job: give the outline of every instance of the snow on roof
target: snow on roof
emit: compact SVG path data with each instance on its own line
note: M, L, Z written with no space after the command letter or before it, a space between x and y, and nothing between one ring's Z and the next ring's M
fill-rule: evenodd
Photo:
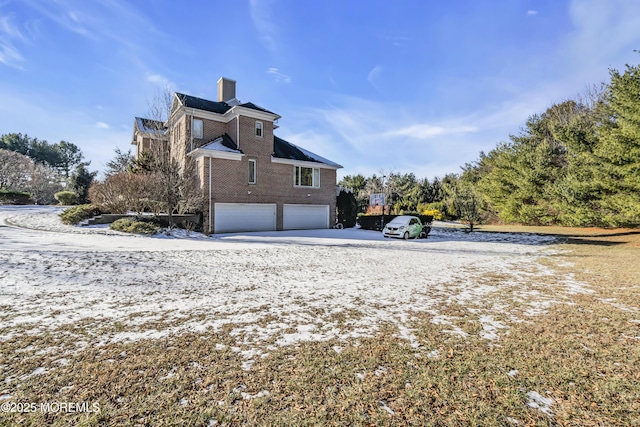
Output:
M240 150L231 148L224 144L224 138L225 137L221 136L210 142L206 145L200 148L202 149L236 153L243 153Z
M338 164L318 155L303 148L290 143L290 144L295 146L297 148L304 154L309 157L313 158L315 161L339 168L342 168L343 166Z
M274 157L285 159L321 163L337 168L342 168L342 166L296 145L274 135Z
M147 133L158 134L162 134L166 132L166 128L163 122L155 120L145 118L135 117L136 124L139 131Z

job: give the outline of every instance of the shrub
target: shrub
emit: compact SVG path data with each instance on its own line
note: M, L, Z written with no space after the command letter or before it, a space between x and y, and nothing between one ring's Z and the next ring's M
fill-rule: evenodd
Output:
M33 202L29 193L25 192L5 190L0 190L0 204L10 204L19 205L32 204Z
M61 191L54 194L54 198L62 205L74 205L78 203L78 194L72 191L64 190L66 191Z
M85 204L72 207L65 209L60 215L61 219L63 223L68 224L74 225L80 222L98 215L102 213L100 209L96 206L91 204Z
M110 226L111 229L124 232L137 234L150 235L156 234L161 228L152 221L150 221L133 218L122 218L113 222Z

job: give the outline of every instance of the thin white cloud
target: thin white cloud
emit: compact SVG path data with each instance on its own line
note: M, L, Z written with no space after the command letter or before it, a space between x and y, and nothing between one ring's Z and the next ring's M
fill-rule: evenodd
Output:
M527 13L527 15L531 16L539 14L537 10L528 10Z
M272 12L274 4L274 0L249 0L250 11L250 15L254 26L260 38L266 47L272 52L278 51L278 41L279 31Z
M0 63L18 69L23 69L24 58L14 43L15 41L19 42L23 42L27 41L18 27L14 24L9 16L0 17Z
M64 0L58 0L49 2L31 1L26 3L41 17L53 22L65 30L78 34L90 40L110 39L135 52L141 53L147 50L142 40L153 38L164 43L168 47L173 45L173 39L157 29L155 23L145 14L138 12L132 4L118 0L103 0L99 2Z
M380 86L381 82L380 81L383 68L381 65L376 65L369 73L367 77L367 80L371 86L373 86L376 90L380 92Z
M568 7L568 13L573 29L557 46L558 63L564 68L567 86L574 86L577 92L586 85L608 80L608 68L614 68L619 69L631 61L637 61L638 56L632 51L640 46L640 3L636 0L572 0Z
M278 68L272 68L274 67L266 69L266 73L269 74L276 82L281 83L291 83L292 80L290 76L282 73L280 71Z
M162 89L167 89L171 91L175 90L176 84L171 81L167 78L159 74L147 73L146 80L149 82L154 84L158 86Z
M391 43L393 46L398 47L404 46L409 43L413 41L413 37L408 36L404 35L399 35L395 34L397 35L391 35L383 36L382 39L386 42Z
M8 41L4 40L0 37L0 63L9 66L19 69L25 69L21 64L25 61L23 56L20 53L14 46L13 44Z
M107 123L99 121L96 123L96 127L102 129L109 129L110 127Z
M410 126L388 132L385 134L391 136L404 136L417 139L430 139L439 136L460 134L473 133L478 131L478 127L465 125L460 126L456 125L452 126L448 126L424 124L415 124Z
M3 35L13 39L18 39L25 42L25 38L18 27L12 23L12 19L8 16L0 17L0 34L4 34Z

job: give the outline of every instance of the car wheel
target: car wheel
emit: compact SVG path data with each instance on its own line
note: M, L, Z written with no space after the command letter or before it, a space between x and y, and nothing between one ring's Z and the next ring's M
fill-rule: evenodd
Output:
M405 232L403 236L404 240L408 240L410 236L408 231L406 232Z

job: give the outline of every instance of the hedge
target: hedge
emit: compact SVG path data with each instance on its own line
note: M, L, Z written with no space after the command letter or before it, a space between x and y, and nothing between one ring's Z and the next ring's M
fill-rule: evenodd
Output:
M64 210L60 215L62 222L66 224L74 225L79 223L85 220L101 214L102 213L98 207L94 205L90 204L85 204L72 207Z
M62 205L74 205L78 203L79 197L77 193L68 190L64 190L54 194L54 198Z
M154 221L141 220L133 218L120 218L112 223L111 222L110 228L114 230L131 233L137 234L152 235L156 234L160 229L160 227L154 223Z
M358 217L358 222L361 228L369 230L373 230L382 231L385 225L395 218L401 215L384 215L384 223L382 223L382 215L362 215ZM420 219L423 225L431 225L434 216L429 215L424 215L416 213L406 213L402 215L416 216Z

